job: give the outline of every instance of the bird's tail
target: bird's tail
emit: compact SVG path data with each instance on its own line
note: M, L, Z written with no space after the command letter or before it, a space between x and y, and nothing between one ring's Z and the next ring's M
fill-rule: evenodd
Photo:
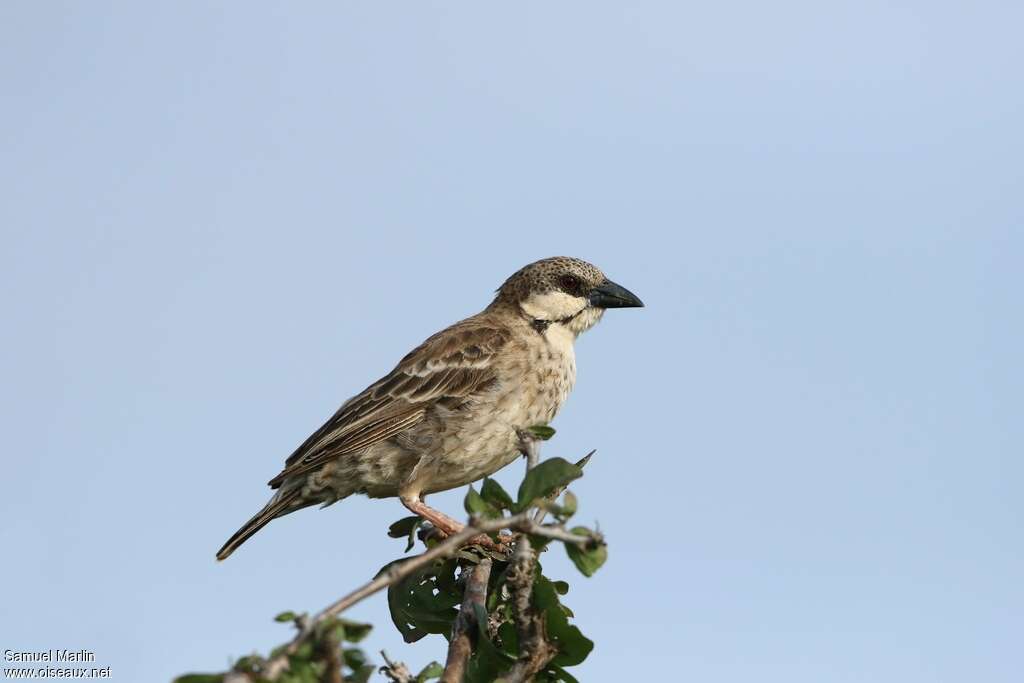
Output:
M227 540L216 556L218 561L222 561L232 554L238 547L272 520L277 517L307 506L309 504L295 504L301 495L301 486L286 492L280 492L271 499L266 505Z

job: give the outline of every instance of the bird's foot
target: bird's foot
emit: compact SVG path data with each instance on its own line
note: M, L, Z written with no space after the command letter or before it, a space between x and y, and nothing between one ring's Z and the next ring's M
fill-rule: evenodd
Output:
M527 472L539 463L539 446L541 439L535 434L529 430L520 429L516 429L518 442L517 447L519 451L527 460Z
M471 539L466 543L469 545L479 545L487 550L505 555L511 554L513 539L512 535L507 533L499 533L496 540L485 534L481 534Z
M466 540L463 545L466 547L476 545L490 552L506 555L511 553L514 540L512 534L503 532L498 535L496 539L486 534L481 534ZM421 527L418 538L425 543L432 539L440 541L446 539L450 535L430 524L425 527Z
M421 499L402 499L402 503L412 512L431 524L437 532L446 537L457 534L465 529L465 525L457 521L445 514L425 504ZM505 554L511 552L512 536L506 533L498 534L497 542L486 534L481 534L468 540L465 545L479 545L488 550Z
M417 498L402 498L402 503L412 512L433 525L435 529L447 536L453 535L461 531L464 527L464 525L445 514L429 506L421 500Z

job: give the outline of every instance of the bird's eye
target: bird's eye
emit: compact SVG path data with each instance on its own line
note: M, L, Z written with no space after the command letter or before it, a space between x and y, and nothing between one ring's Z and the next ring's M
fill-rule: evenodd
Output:
M561 279L561 285L563 290L569 293L577 293L580 289L580 279L573 275L564 275Z

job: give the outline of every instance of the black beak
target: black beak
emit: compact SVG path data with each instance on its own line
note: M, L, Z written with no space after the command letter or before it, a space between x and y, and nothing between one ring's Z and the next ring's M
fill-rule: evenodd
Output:
M602 308L644 307L643 302L633 293L621 286L609 280L605 280L602 284L592 290L589 295L589 301L592 306Z

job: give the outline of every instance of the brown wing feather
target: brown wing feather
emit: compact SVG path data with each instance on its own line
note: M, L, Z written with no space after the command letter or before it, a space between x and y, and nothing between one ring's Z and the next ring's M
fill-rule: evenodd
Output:
M357 451L407 430L423 420L430 406L440 399L467 398L496 380L492 365L495 354L508 342L509 333L471 318L456 324L431 337L405 357L393 371L344 404L324 425L303 442L287 460L285 469L268 483L276 489L288 478L316 469L331 459Z

